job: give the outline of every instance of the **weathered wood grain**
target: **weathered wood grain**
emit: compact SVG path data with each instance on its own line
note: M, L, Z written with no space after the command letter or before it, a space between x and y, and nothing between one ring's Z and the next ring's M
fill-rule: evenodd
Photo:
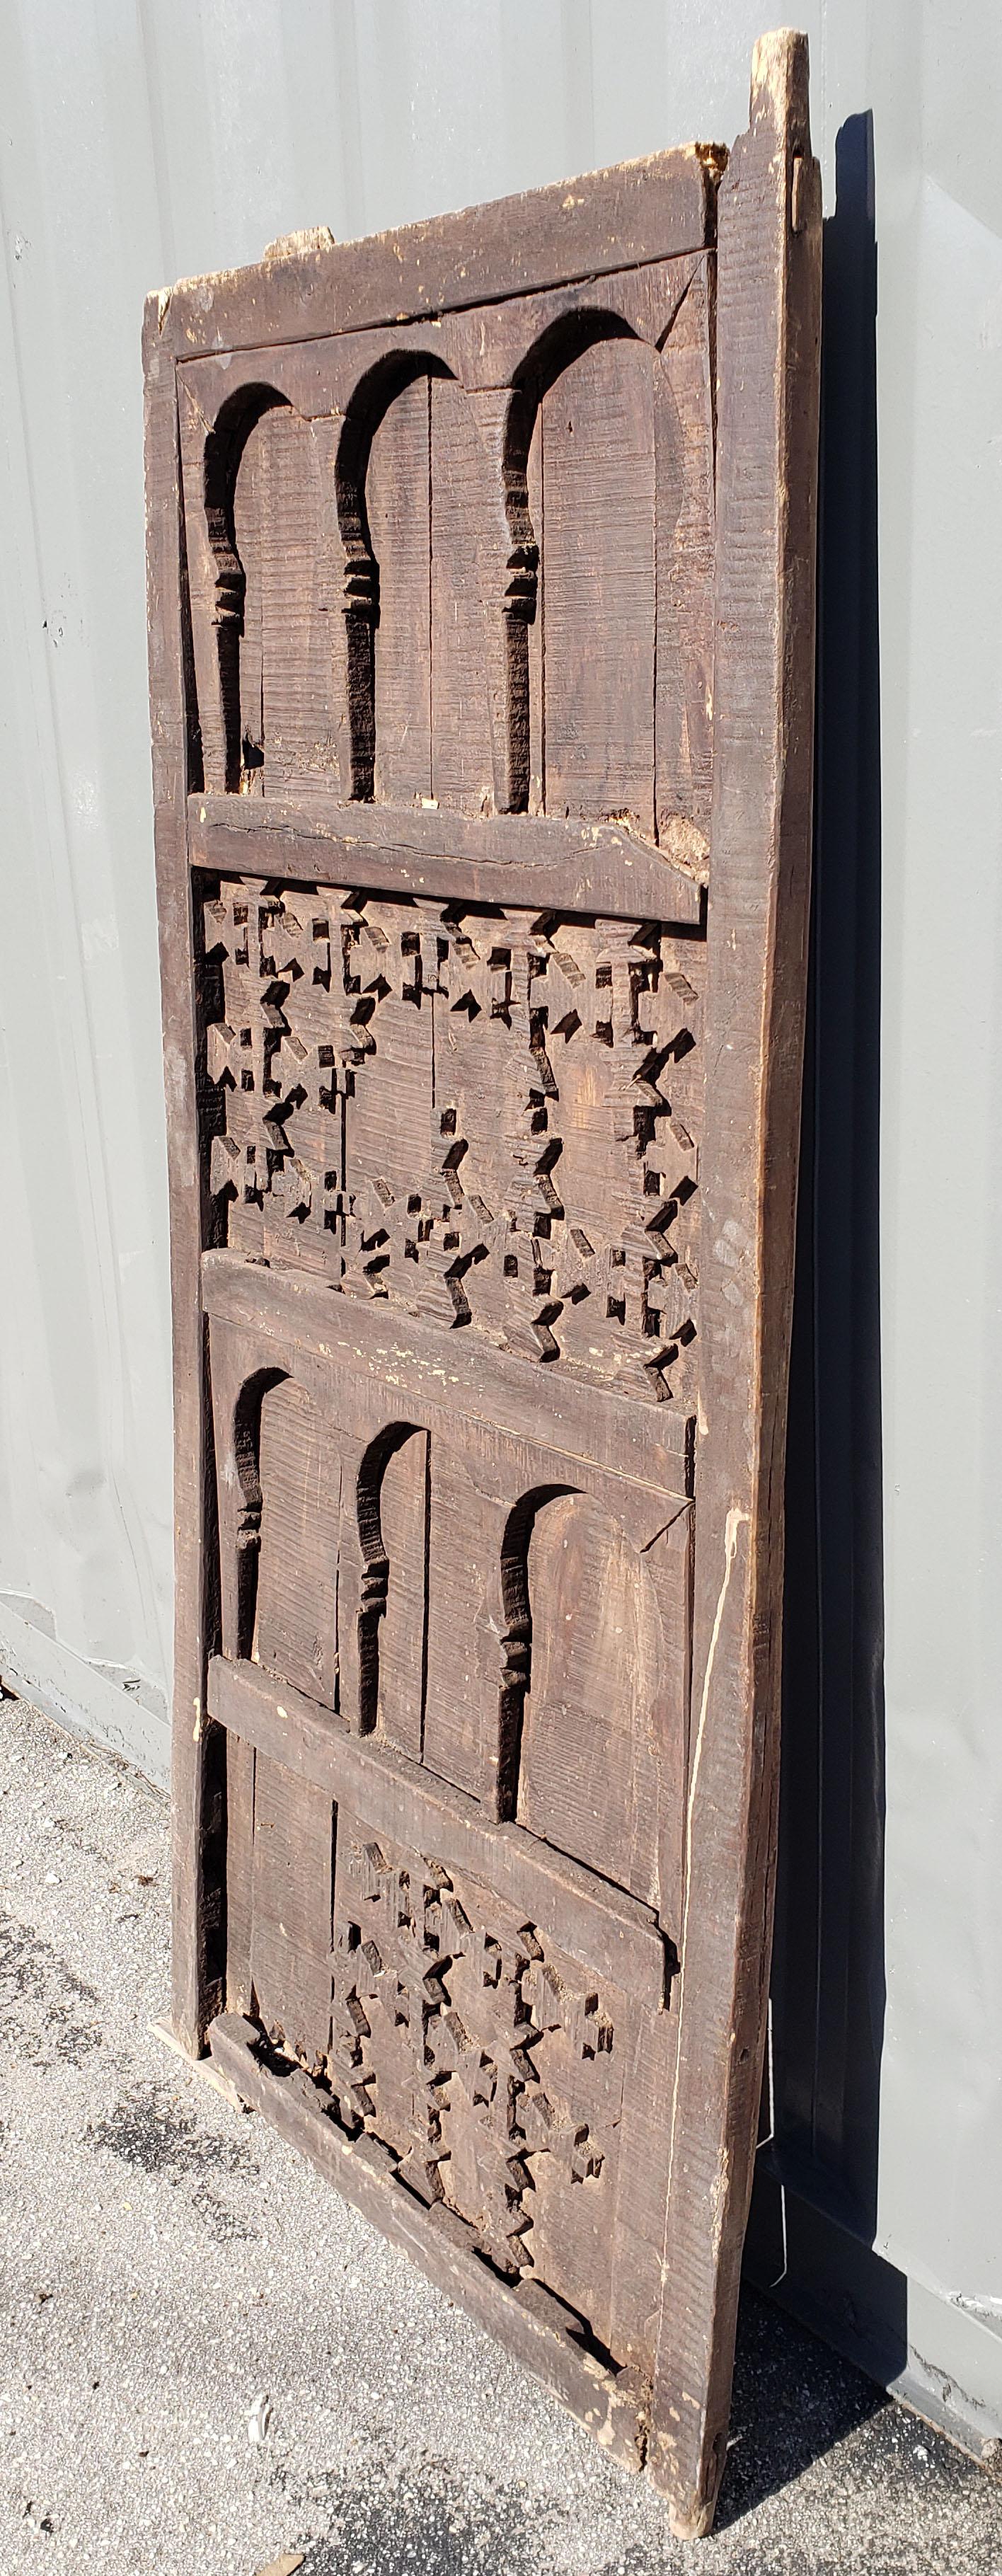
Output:
M213 349L227 350L380 325L421 312L433 314L642 264L653 258L697 251L713 238L716 187L725 156L717 145L670 151L485 206L349 245L310 241L288 248L279 243L261 266L180 284L151 300L152 316L164 349L173 361Z
M254 1866L256 1754L254 1748L232 1730L225 1736L226 1790L225 1900L226 1910L225 2001L227 2011L251 2014L255 2008L251 1956L254 1915Z
M431 609L429 570L431 542L430 378L423 374L403 384L386 409L374 433L365 482L365 503L372 549L379 571L378 625L374 645L375 796L378 801L405 806L432 795L431 710L432 661L427 647Z
M333 1890L333 1832L331 1802L322 1791L258 1750L255 1763L255 1800L252 1878L251 1985L255 2012L263 2027L311 2070L320 2070L329 2052L332 1988L330 1961Z
M329 1704L335 1704L337 1685L337 1638L338 1518L340 1503L340 1462L319 1408L290 1377L265 1394L261 1411L259 1471L262 1505L253 1644L256 1659Z
M604 338L592 343L561 372L542 404L543 473L546 498L543 546L545 601L543 636L547 746L545 777L546 812L609 820L609 788L613 779L622 798L618 819L654 838L655 532L654 382L657 361L638 341Z
M359 803L346 806L313 789L294 807L246 798L200 795L192 801L188 836L192 865L210 872L230 871L302 882L330 881L467 905L513 904L534 913L548 909L632 920L653 919L694 933L702 927L708 871L705 854L656 850L622 827L539 817L530 838L520 817L498 814L474 822L456 813L418 812Z
M527 1553L527 1588L533 1611L533 1675L523 1732L518 1814L525 1827L661 1910L663 1920L676 1919L681 1884L677 1825L684 1799L686 1743L681 1714L687 1706L689 1601L688 1572L689 1512L683 1511L635 1550L621 1522L590 1497L562 1495L537 1515ZM609 1652L619 1663L619 1688L610 1705ZM567 1766L567 1738L574 1734L574 1767ZM664 1721L669 1708L681 1713L674 1729Z

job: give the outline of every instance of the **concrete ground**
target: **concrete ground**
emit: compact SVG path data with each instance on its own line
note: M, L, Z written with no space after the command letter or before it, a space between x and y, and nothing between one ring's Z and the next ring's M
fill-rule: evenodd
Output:
M257 2117L238 2113L150 2032L168 1995L168 1823L163 1800L141 1780L8 1699L0 1707L0 1996L4 2071L0 2147L0 2576L91 2568L111 2576L249 2576L271 2566L319 2576L653 2576L685 2568L706 2576L921 2576L1002 2576L1002 2487L777 2313L749 2297L742 2320L730 2460L715 2535L688 2548L672 2542L655 2492L610 2464L549 2398L323 2184Z

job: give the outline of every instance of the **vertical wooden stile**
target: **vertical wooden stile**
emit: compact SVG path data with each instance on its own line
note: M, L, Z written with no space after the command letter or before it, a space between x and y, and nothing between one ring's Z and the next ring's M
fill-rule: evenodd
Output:
M810 154L807 40L783 34L761 40L752 67L750 132L734 147L718 202L718 401L714 767L708 1020L728 1041L718 1050L704 1136L701 1413L697 1478L694 1745L689 1782L680 2031L652 2453L687 2537L709 2528L724 2460L741 2257L761 2083L774 1888L782 1590L782 1496L806 976L813 734L814 604L820 319L820 173ZM718 901L731 936L713 941L713 912Z

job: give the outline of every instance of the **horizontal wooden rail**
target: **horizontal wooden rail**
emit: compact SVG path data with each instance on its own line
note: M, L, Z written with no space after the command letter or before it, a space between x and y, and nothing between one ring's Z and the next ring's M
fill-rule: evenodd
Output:
M592 1469L653 1488L668 1498L686 1499L693 1492L695 1419L679 1405L631 1402L551 1368L546 1371L545 1402L538 1381L543 1372L502 1351L470 1327L448 1333L384 1299L349 1297L319 1274L247 1262L238 1254L220 1250L202 1255L203 1305L209 1318L285 1346L269 1356L305 1382L313 1364L347 1366L384 1390L386 1419L411 1407L427 1423L481 1422L564 1462L578 1458Z
M703 248L715 239L717 183L727 154L720 145L689 145L347 245L336 244L330 235L298 235L275 243L261 265L181 282L151 301L153 327L164 351L182 362L201 354L374 326L414 315L466 307Z
M650 2009L665 2005L674 1956L651 1909L538 1840L518 1825L493 1823L477 1801L416 1763L372 1739L350 1733L341 1718L254 1664L214 1657L208 1669L208 1716L296 1776L308 1780L397 1844L418 1849L444 1866L487 1881L493 1893L509 1902L555 1946L582 1962L597 1981L605 1979Z
M687 933L701 930L705 907L705 868L690 870L623 825L501 814L480 819L447 812L350 803L309 786L289 802L241 795L201 794L188 800L188 840L192 865L218 874L248 874L453 902L578 913L657 922Z

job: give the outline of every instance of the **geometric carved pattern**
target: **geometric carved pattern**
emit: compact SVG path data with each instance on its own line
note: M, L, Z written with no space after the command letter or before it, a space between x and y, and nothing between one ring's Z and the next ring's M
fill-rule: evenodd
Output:
M507 1349L652 1400L693 1396L697 1323L698 1138L702 1119L701 948L649 925L374 899L323 887L263 892L258 884L227 880L205 910L205 957L217 970L215 1009L206 1033L212 1098L210 1186L225 1209L228 1244L254 1257L321 1270L348 1294L381 1297L451 1327L470 1324Z
M533 2207L541 2158L559 2167L564 2182L598 2187L612 2211L625 2053L597 1993L567 1961L549 1961L536 1930L481 1886L458 1888L442 1866L382 1846L340 1816L335 1911L332 2083L344 2120L381 2138L402 2160L402 2176L426 2200L443 2199L473 2225L481 2251L508 2273L533 2270Z

